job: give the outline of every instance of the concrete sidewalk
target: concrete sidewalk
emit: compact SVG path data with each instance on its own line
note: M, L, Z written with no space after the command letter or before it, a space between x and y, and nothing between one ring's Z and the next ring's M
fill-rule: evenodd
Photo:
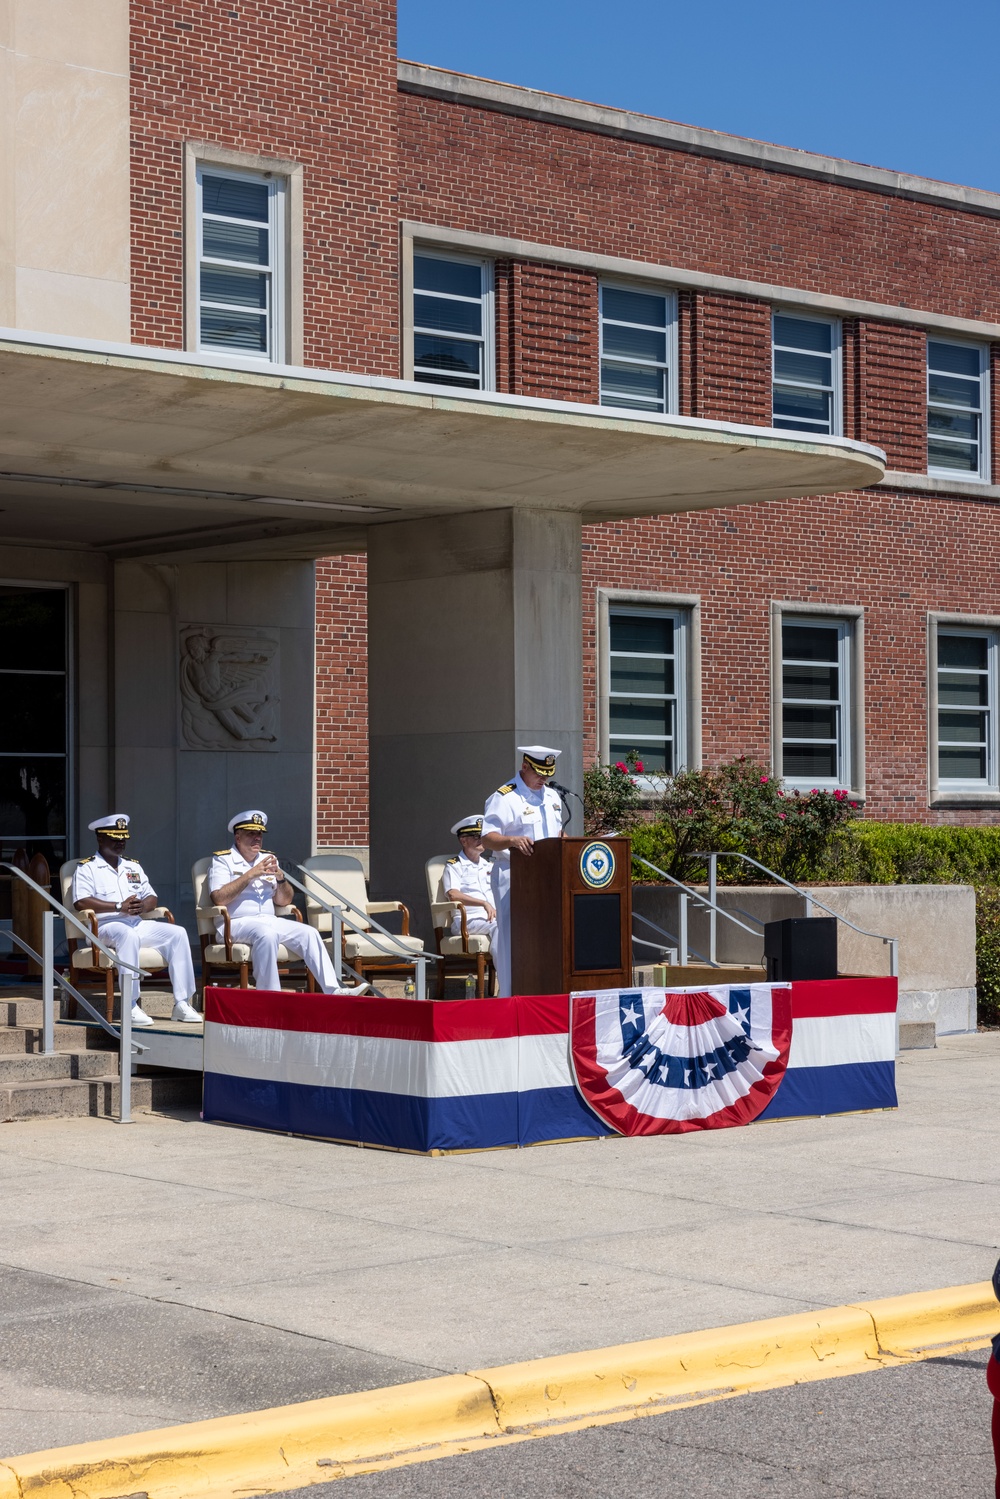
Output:
M1000 1126L994 1104L1000 1033L946 1039L936 1052L907 1053L898 1064L901 1110L646 1140L618 1140L428 1159L206 1126L193 1117L141 1117L131 1128L96 1119L49 1120L0 1128L0 1327L0 1455L441 1373L984 1279L992 1272L1000 1239Z

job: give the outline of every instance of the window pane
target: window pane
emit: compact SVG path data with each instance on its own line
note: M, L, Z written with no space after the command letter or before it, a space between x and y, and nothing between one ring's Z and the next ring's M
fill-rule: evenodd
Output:
M802 382L822 386L829 386L832 382L831 360L813 355L776 349L774 357L774 371L776 379Z
M203 212L267 223L269 215L269 189L267 184L246 179L218 177L204 174L202 178Z
M978 377L981 369L979 348L943 343L935 340L928 343L928 364L931 369Z
M773 323L773 337L775 345L789 345L796 348L828 353L832 351L833 324L799 319L783 315L775 315Z
M945 671L939 674L939 701L945 705L980 706L989 706L989 687L987 674L951 673Z
M976 408L980 406L980 383L940 374L932 373L929 378L928 387L928 398L930 402Z
M414 299L414 321L418 327L435 328L450 332L461 332L478 338L482 331L482 304L457 301L425 295L416 295Z
M930 408L928 415L928 425L932 434L949 434L959 438L978 441L979 433L979 417L977 413L967 413L940 408Z
M205 218L203 222L203 254L208 257L264 265L268 265L269 251L269 230L248 224L230 223Z
M987 712L959 712L944 710L939 713L939 739L942 743L953 744L985 744L987 735Z
M829 780L837 779L837 757L836 746L785 744L783 751L784 776L796 779Z
M936 469L946 469L977 473L979 468L978 445L967 445L956 442L952 443L931 439L928 443L928 465Z
M613 287L602 287L602 312L604 317L662 328L666 328L666 299L662 296Z
M203 301L266 310L267 304L268 276L264 274L247 271L231 270L203 266L201 276L201 296Z
M782 630L783 652L785 657L793 660L837 662L838 658L838 629L830 627L785 623Z
M939 666L985 671L988 666L988 641L986 636L940 633L938 639L938 658Z
M447 374L473 376L478 380L480 365L480 344L417 333L414 337L414 352L415 364L425 370L440 371Z
M837 736L838 710L837 706L817 707L785 704L783 708L783 734L786 739L812 739L835 740Z
M619 736L623 734L665 736L672 734L673 716L673 704L669 702L645 701L631 701L614 698L609 701L609 736Z
M674 661L653 657L631 657L611 656L611 690L615 692L628 692L672 695L674 688Z
M773 398L774 426L788 426L798 422L807 423L812 430L829 430L832 395L828 392L816 392L775 386Z
M23 675L1 677L8 698L5 711L0 717L0 750L17 753L66 753L66 680L64 676Z
M13 756L0 758L0 826L5 836L61 835L65 833L65 761L63 757L45 759Z
M626 327L613 324L605 324L603 331L603 346L605 355L618 355L664 363L666 359L666 333L650 330Z
M649 406L662 405L664 401L665 374L661 368L633 365L615 365L604 362L601 371L601 403L605 405L631 406L636 401Z
M651 613L647 615L631 614L612 614L610 620L610 649L615 652L644 652L669 655L674 653L674 637L675 623L673 619Z
M479 299L484 288L481 265L450 261L419 255L414 255L414 285L417 290L445 292Z
M609 747L611 762L625 761L629 753L634 751L637 758L643 765L643 775L666 775L673 774L675 767L672 741L659 744L644 743L625 738L611 740Z
M265 315L224 311L203 308L201 312L201 340L204 345L254 353L267 353L267 321Z
M32 589L0 588L0 641L3 647L0 666L25 670L64 670L66 665L66 593L61 589ZM6 678L8 694L17 692L17 678Z
M783 693L786 698L801 698L831 701L837 701L839 697L839 668L835 666L793 666L785 665L783 672Z
M950 779L973 781L985 781L987 777L987 759L985 746L981 750L941 748L939 752L939 776L941 780Z

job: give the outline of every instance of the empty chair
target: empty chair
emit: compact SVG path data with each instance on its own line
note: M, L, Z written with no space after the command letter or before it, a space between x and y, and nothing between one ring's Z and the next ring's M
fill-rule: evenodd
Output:
M402 934L388 937L374 930L370 922L345 907L342 931L342 959L367 981L373 975L400 977L415 974L415 958L425 950L423 940L409 935L409 910L401 901L370 902L363 867L357 857L341 854L320 854L305 861L303 883L307 888L306 919L329 940L332 928L331 916L322 903L337 905L332 889L369 917L398 912L401 916Z

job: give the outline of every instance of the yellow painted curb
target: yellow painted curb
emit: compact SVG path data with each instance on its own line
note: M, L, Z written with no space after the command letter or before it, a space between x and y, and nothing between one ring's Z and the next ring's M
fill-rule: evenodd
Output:
M235 1499L308 1486L344 1476L641 1416L754 1391L874 1370L986 1344L1000 1325L1000 1313L989 1281L980 1284L905 1296L454 1375L0 1460L0 1499Z

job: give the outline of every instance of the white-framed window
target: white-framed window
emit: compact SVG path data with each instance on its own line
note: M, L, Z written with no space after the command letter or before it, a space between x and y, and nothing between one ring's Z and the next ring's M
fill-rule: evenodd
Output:
M928 474L970 480L989 480L988 387L988 351L986 346L927 338Z
M608 608L607 758L613 763L625 759L633 750L643 766L643 775L654 780L678 772L688 761L688 699L690 611L684 609L638 605L610 602Z
M841 430L841 330L839 320L808 317L791 312L775 311L772 316L772 358L773 362L772 425L776 428L820 435L838 435Z
M781 775L795 789L850 789L852 782L852 622L848 619L826 618L811 614L799 615L789 612L780 617L781 697Z
M938 786L941 791L997 791L1000 787L997 734L998 670L1000 663L1000 631L942 624L938 625L936 641L937 712L935 753Z
M413 379L418 382L469 389L493 389L493 312L492 267L491 262L430 252L416 245L413 256Z
M600 287L600 401L601 405L662 413L675 412L677 408L677 368L676 297L672 292L661 293L614 283L602 283Z
M279 176L238 171L205 164L197 167L197 348L209 352L225 352L274 363L286 362L285 333L284 219L285 181Z

